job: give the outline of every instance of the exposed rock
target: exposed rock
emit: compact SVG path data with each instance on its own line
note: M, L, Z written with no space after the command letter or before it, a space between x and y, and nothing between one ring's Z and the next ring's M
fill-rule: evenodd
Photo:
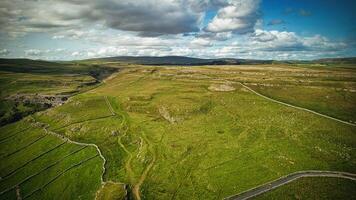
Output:
M160 115L165 119L171 123L172 123L172 124L177 122L176 119L171 116L168 110L164 107L160 107L159 110Z
M6 98L7 100L11 100L15 102L22 103L26 104L24 105L33 104L38 104L42 105L47 108L55 106L61 105L66 101L67 101L69 96L67 95L51 95L31 94L14 94L16 95L12 95Z
M210 85L208 89L211 91L216 91L223 92L232 91L236 90L233 86L225 84L214 84Z

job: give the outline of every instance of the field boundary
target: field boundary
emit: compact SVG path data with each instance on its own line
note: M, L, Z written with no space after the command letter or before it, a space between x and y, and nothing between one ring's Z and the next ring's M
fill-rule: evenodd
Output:
M115 116L116 115L113 108L112 107L107 97L108 96L104 96L105 101L110 111L112 116Z
M274 180L248 190L235 195L234 195L224 198L226 200L243 200L252 198L269 191L299 179L305 177L325 177L342 178L351 180L356 181L356 174L350 173L348 172L330 171L308 170L306 171L300 171L296 172L286 175Z
M32 141L24 146L19 148L12 152L4 155L0 157L0 159L3 159L13 155L14 154L15 154L25 149L34 144L40 140L46 137L48 135L39 135L41 136L37 138L33 141Z
M101 182L104 183L103 177L106 171L105 164L106 164L106 160L104 156L102 155L101 151L97 145L96 144L88 143L83 143L74 141L63 135L61 135L53 131L47 129L50 127L48 124L47 124L40 122L37 123L45 124L45 126L43 128L46 134L52 135L66 142L79 145L82 146L90 146L95 147L99 155L103 161L103 167L102 165L103 172L101 176ZM36 119L31 116L30 116L35 122L37 121Z
M18 131L4 138L0 139L0 144L13 137L14 137L19 134L23 132L24 132L30 128L29 126L28 128Z
M48 134L53 135L63 140L68 142L69 143L76 144L82 146L90 146L95 147L99 155L103 161L103 165L102 167L103 171L101 177L101 183L103 184L104 182L103 177L106 171L105 164L106 164L106 160L104 156L102 155L101 151L97 145L89 143L82 143L73 141L68 138L64 136L49 130L45 126L44 131Z
M38 155L30 160L29 160L23 164L19 167L9 172L1 178L4 179L12 175L18 171L19 170L26 166L32 162L38 159L56 149L59 148L65 144L67 143L65 142L63 142L53 148L46 151Z
M345 124L353 126L355 126L356 128L356 124L349 122L333 117L317 112L309 109L293 105L280 101L274 99L266 96L252 89L243 83L242 82L238 82L239 84L248 90L257 95L261 97L276 103L280 104L297 109L309 112L325 118L329 119Z
M19 182L12 186L0 192L0 196L1 195L13 189L14 189L18 186L28 181L32 178L39 175L40 174L53 167L67 158L84 149L87 146L84 146L72 152L71 152L58 160L43 168L39 171L26 177ZM0 180L3 181L7 179L5 179Z
M84 160L81 160L80 162L70 166L70 167L67 168L59 174L57 175L44 185L36 189L29 194L23 197L23 199L25 199L31 196L37 192L42 190L50 184L55 181L60 177L64 175L67 172L76 167L80 166L85 163L99 156L98 155L98 154L95 155L90 157Z

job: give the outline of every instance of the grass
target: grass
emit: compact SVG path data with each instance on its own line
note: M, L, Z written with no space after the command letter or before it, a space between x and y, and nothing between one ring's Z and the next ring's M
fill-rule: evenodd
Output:
M254 199L258 200L267 199L321 199L325 200L344 199L356 199L356 193L355 189L356 185L355 181L344 179L335 178L317 177L312 178L308 177L309 178L303 178L293 182L271 191L263 194Z
M32 115L36 121L49 125L48 129L79 142L97 144L106 160L104 180L107 184L97 193L102 199L121 197L123 184L127 185L128 195L135 199L220 199L243 191L293 172L304 170L332 170L356 173L356 146L355 127L347 125L306 112L272 102L258 96L242 87L238 82L243 82L255 89L276 99L288 96L297 105L317 105L326 93L331 93L332 88L347 88L346 94L355 89L355 72L351 69L338 68L335 72L330 69L276 65L260 65L256 66L194 67L127 67L114 77L105 81L101 86L71 98L66 104ZM66 195L92 197L101 183L91 179L87 170L92 169L99 175L100 158L93 158L86 165L94 165L76 176L77 167L57 179L44 192L35 194L47 197L58 194L54 188L58 187ZM330 94L335 101L325 101L321 110L316 107L309 107L328 115L334 109L335 115L352 120L352 114L342 115L354 111L349 99L339 98L334 94ZM82 150L46 172L46 177L52 178L79 162L92 157L95 152ZM11 137L20 139L19 146L10 142L2 144L1 155L7 155L6 149L13 151L35 139L41 133L28 130ZM21 121L1 128L0 141L23 129L25 122ZM48 181L40 176L23 185L23 191L29 194ZM28 161L19 153L19 158L6 161L6 166L20 166ZM232 91L216 91L209 89L211 85L227 85L235 89ZM74 189L65 188L64 183L73 181L79 176L83 178ZM38 171L45 156L25 166ZM60 149L49 152L53 158L66 155ZM59 144L46 137L42 140L52 148ZM311 94L311 86L319 87L323 92ZM267 92L277 84L284 89ZM42 148L31 148L35 152L43 152ZM295 96L293 90L285 89L290 87L297 88ZM32 139L20 140L24 135ZM14 194L13 190L4 195ZM91 192L85 194L85 189ZM84 185L87 177L88 184Z
M83 96L78 96L71 99L66 105L50 111L43 113L36 114L35 117L39 120L48 124L51 125L51 128L56 129L61 128L61 126L68 126L76 124L90 120L95 120L103 118L110 117L111 113L109 109L106 105L105 100L103 96L93 96L81 95Z
M13 97L17 95L26 96L30 99L34 99L34 96L47 95L55 96L58 95L66 95L71 96L78 93L86 91L94 87L105 78L117 70L111 66L97 65L88 63L62 62L53 62L37 61L22 59L0 59L0 126L20 120L24 117L39 111L47 109L51 105L47 105L41 102L32 101L16 100Z
M178 199L197 198L204 198L208 199L221 198L244 190L291 172L306 169L328 169L353 171L352 150L355 141L352 134L356 129L306 113L272 103L258 97L244 90L235 84L236 92L211 92L207 90L211 82L207 80L188 78L178 74L183 70L175 68L161 68L154 74L124 72L105 86L90 92L116 95L117 99L129 113L131 126L144 131L154 147L157 155L157 161L142 186L142 193L145 198L174 198ZM130 151L133 155L132 163L134 174L141 174L143 166L148 166L153 155L138 145ZM158 111L160 107L165 107L172 117L176 119L177 123L171 123L163 118ZM142 136L139 131L132 131L134 135ZM139 156L146 155L143 159L136 159L135 154ZM172 73L177 75L163 77Z
M126 191L123 185L121 184L116 183L112 182L108 182L103 185L103 186L98 192L96 198L96 199L101 200L124 200L126 196Z
M293 105L297 105L302 107L311 109L315 111L335 117L343 120L352 122L356 123L356 114L349 111L356 109L354 101L356 98L356 92L341 91L338 89L327 87L320 87L315 86L311 87L305 86L295 86L265 87L252 87L257 91L267 96L272 97L278 100L289 103ZM311 97L314 100L310 101Z
M84 147L64 141L55 136L46 134L43 129L30 119L20 121L20 122L2 127L1 129L6 131L1 133L1 138L8 138L1 143L0 150L2 158L0 187L1 192L0 199L17 199L16 190L18 190L22 198L39 199L75 199L80 198L89 199L94 197L96 191L101 185L100 179L102 171L102 160L98 157L98 153L94 147ZM17 130L30 127L22 131Z

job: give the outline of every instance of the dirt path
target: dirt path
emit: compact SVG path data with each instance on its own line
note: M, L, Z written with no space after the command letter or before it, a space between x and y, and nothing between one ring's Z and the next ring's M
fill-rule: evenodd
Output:
M110 111L112 116L116 115L113 108L112 107L107 97L108 96L104 96L105 101Z
M151 161L144 170L143 172L136 183L135 184L134 178L134 172L132 168L131 164L133 157L133 156L132 152L128 150L122 142L121 139L127 134L128 128L127 126L125 130L123 135L118 139L118 143L121 148L125 151L128 156L128 158L125 164L125 168L128 174L128 177L131 183L134 183L132 190L134 196L136 200L141 200L140 191L140 187L143 183L154 164L156 160L156 155L149 140L148 140L143 132L142 133L143 140L147 143L148 147L149 150L153 157ZM107 97L108 96L104 96L105 100L106 103L113 117L117 115ZM122 121L121 126L122 128L126 121L127 122L126 116L122 113Z
M144 170L140 177L138 181L133 187L133 193L135 196L136 200L141 200L140 191L140 187L146 178L149 172L153 166L156 160L156 155L149 140L146 137L144 133L142 133L143 137L146 142L148 146L149 151L151 152L152 156L153 157L151 161Z
M239 84L248 90L257 95L261 97L274 102L277 103L290 107L301 110L309 112L325 118L327 118L341 123L353 126L356 126L356 124L339 119L323 114L316 112L317 111L310 110L306 108L301 107L292 105L287 103L276 100L261 94L252 89L244 84L240 82L238 82Z
M125 136L126 132L125 133L125 134L121 136L118 140L118 143L121 148L125 151L128 156L128 158L126 162L125 163L125 168L128 174L128 179L129 177L130 182L133 182L133 174L134 174L132 169L131 166L131 161L133 157L131 152L124 146L121 140L121 138Z
M20 188L19 186L16 186L16 199L18 200L22 200Z
M249 199L256 196L274 189L296 180L303 177L327 177L342 178L351 180L356 181L356 174L349 173L345 172L331 171L316 171L310 170L312 171L301 171L297 172L287 175L275 180L264 184L241 193L225 198L227 200L242 200Z

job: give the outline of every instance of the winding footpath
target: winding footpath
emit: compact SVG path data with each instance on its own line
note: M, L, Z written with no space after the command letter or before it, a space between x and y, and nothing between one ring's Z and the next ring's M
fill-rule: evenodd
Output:
M307 177L325 177L342 178L351 180L356 181L356 174L344 172L332 171L317 171L311 170L309 171L301 171L297 172L287 175L275 180L264 184L241 193L225 198L225 200L244 200L252 198L281 186L296 180L300 178Z
M156 160L156 155L149 141L146 137L142 131L142 133L143 137L146 142L148 146L148 148L152 155L153 156L152 159L148 165L144 170L136 184L133 187L133 192L135 196L136 200L141 200L140 191L140 187L143 183L147 176L149 172L153 166Z
M339 119L323 114L319 113L315 111L311 110L301 107L293 105L283 102L273 99L257 92L241 82L238 82L239 84L248 90L257 95L263 98L276 103L280 104L297 109L309 112L325 118L329 119L345 124L353 126L356 126L356 124L354 123L349 122Z
M327 177L342 178L351 180L356 181L356 174L346 172L330 171L324 171L310 170L308 171L301 171L290 174L282 177L275 180L256 187L235 195L225 198L227 200L243 200L252 198L257 196L263 193L267 192L296 180L300 178L307 177ZM325 118L333 120L347 125L356 126L356 124L339 119L311 110L301 107L296 106L283 102L273 99L257 92L241 82L238 82L240 85L249 91L261 97L270 101L290 107L301 110L309 112Z

